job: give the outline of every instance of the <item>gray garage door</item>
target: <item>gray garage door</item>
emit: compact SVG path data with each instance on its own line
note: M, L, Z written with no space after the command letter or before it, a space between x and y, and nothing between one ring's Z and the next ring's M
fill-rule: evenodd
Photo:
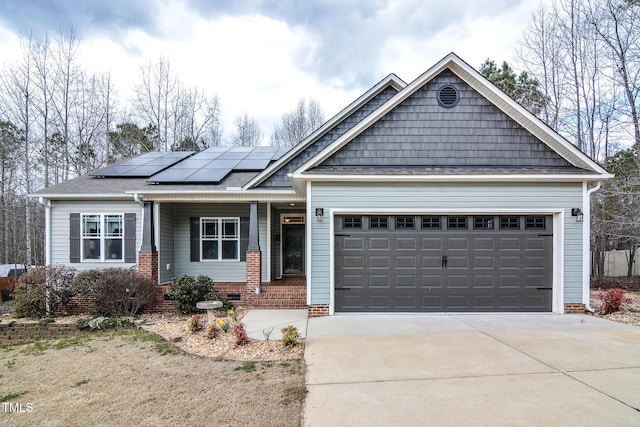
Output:
M340 312L427 312L450 311L454 312L511 311L551 311L552 297L552 216L501 215L489 216L403 216L399 215L375 216L336 216L335 224L335 311Z

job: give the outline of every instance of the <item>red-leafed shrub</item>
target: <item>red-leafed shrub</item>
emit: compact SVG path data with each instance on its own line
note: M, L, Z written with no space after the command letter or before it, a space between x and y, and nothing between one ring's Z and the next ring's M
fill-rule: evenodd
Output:
M233 332L235 336L236 340L236 345L242 346L243 345L249 344L250 340L243 324L244 323L240 322L233 325Z
M204 328L203 321L203 315L199 314L194 314L191 318L189 322L189 329L191 333L195 333L202 330Z
M626 304L631 304L631 299L627 296L625 296L626 292L624 289L617 288L613 288L606 291L601 292L598 297L602 302L600 309L601 314L610 314L619 311Z

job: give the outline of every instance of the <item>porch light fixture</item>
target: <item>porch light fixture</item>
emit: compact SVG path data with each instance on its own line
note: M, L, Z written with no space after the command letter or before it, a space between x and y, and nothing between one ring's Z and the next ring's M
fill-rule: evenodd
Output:
M571 213L572 216L576 217L576 222L580 223L583 222L584 218L584 215L580 208L572 208Z
M315 211L315 216L319 217L323 217L324 215L324 209L322 208L316 208Z

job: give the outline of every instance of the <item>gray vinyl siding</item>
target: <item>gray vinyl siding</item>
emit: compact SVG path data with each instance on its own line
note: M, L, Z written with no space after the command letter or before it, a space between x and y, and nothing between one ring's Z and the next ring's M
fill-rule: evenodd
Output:
M364 105L342 121L295 157L270 177L260 184L260 187L291 187L291 182L287 175L298 168L305 162L338 138L372 112L392 97L397 94L397 90L389 86Z
M249 217L249 203L215 204L185 204L175 204L175 211L174 222L175 226L174 237L174 252L175 276L188 275L206 275L212 278L214 282L246 282L246 261L212 261L190 262L190 217ZM261 203L258 210L259 222L259 241L262 253L262 272L263 280L267 280L267 263L266 254L267 234L266 205Z
M116 201L52 201L51 210L51 265L68 265L80 271L96 268L121 267L129 268L136 265L136 263L129 263L108 261L102 262L90 262L70 263L69 255L70 245L69 238L70 234L69 215L73 213L88 214L115 214L136 213L136 243L135 247L137 252L141 244L142 208L134 202Z
M351 209L359 211L366 210L383 210L388 211L410 209L416 212L426 212L432 209L480 210L513 209L547 209L552 210L565 209L564 233L564 303L582 303L582 223L578 223L571 215L571 208L582 207L582 187L580 183L524 183L520 184L450 183L358 183L350 184L328 183L312 183L311 196L311 212L318 208L323 208L327 217L330 209ZM330 220L326 217L321 221L314 217L311 221L312 256L311 261L311 304L330 304Z
M320 167L395 167L408 167L412 166L435 167L470 166L481 167L525 167L566 168L572 165L495 106L449 70L445 70L384 116L324 162ZM460 100L454 108L442 108L437 101L437 90L445 84L455 85L460 94Z
M170 281L175 277L174 273L175 269L174 254L174 222L175 208L174 204L168 203L161 203L159 206L159 227L158 240L156 242L159 260L159 283L165 283Z

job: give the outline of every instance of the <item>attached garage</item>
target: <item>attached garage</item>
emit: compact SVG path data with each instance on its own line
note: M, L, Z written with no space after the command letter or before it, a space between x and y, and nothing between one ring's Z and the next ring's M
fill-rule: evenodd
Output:
M537 215L339 215L334 218L335 312L485 312L552 311L553 253L553 224L551 216Z

